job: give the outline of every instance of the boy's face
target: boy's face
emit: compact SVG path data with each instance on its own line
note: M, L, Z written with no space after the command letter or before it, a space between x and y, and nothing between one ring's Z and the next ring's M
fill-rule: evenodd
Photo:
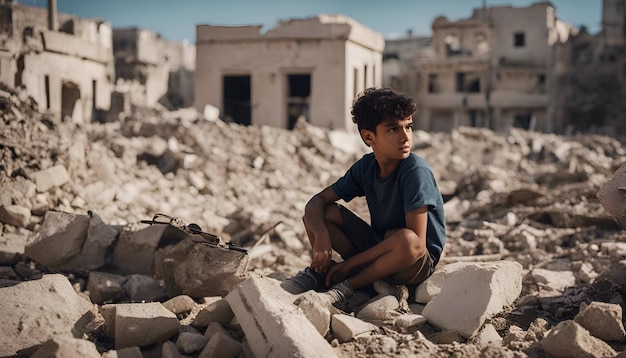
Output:
M401 160L407 158L411 152L413 129L413 120L411 115L405 118L397 120L386 120L377 125L375 133L368 131L368 137L369 143L376 155L381 158Z

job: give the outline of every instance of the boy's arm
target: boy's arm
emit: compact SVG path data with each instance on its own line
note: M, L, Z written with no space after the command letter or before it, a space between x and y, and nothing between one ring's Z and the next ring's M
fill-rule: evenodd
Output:
M303 222L312 247L312 258L311 269L317 272L325 273L330 265L332 250L331 242L329 233L325 223L325 213L327 205L336 202L339 198L330 185L328 187L312 197L306 204L304 212Z
M420 246L425 247L426 243L426 236L428 220L428 206L423 206L409 212L405 216L406 227L410 229L415 232L418 236L420 242Z

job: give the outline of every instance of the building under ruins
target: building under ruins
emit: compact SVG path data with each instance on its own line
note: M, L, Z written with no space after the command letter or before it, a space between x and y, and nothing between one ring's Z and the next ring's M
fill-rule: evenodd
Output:
M0 3L0 81L11 87L21 87L36 100L41 111L50 111L64 118L68 116L77 121L89 121L109 110L114 72L114 66L111 36L112 32L111 25L104 21L85 20L75 16L56 13L56 0L48 0L48 9L21 5L14 1L4 0Z
M223 26L197 25L197 52L195 86L195 107L202 112L207 104L221 109L221 118L242 124L266 125L282 128L292 128L300 118L316 126L328 128L352 130L354 126L351 121L350 109L353 98L364 88L382 85L382 54L384 47L384 39L382 35L345 16L337 15L320 15L315 17L282 21L274 28L261 35L261 26Z
M150 30L135 28L114 28L113 33L113 48L115 60L115 80L119 91L127 94L131 103L151 107L158 103L172 109L176 108L189 107L193 105L193 85L195 65L195 46L187 41L182 42L166 40L156 33Z
M111 24L103 20L90 20L67 14L57 13L56 0L48 0L47 8L27 6L11 0L0 0L0 81L10 87L24 89L26 93L35 99L41 112L48 111L63 119L70 118L75 121L102 121L117 120L119 112L130 111L133 106L153 106L159 103L171 109L193 106L193 83L195 63L195 46L186 42L167 41L151 31L138 29L112 29Z
M383 84L407 92L418 99L420 109L415 118L416 128L433 131L445 131L461 125L489 128L500 132L512 127L549 132L591 131L605 133L626 132L623 115L624 103L624 67L625 0L603 0L602 32L594 36L564 23L557 18L554 5L547 1L520 8L502 6L475 8L471 17L452 22L444 17L437 17L432 24L432 37L414 37L409 34L405 38L386 41L383 68Z

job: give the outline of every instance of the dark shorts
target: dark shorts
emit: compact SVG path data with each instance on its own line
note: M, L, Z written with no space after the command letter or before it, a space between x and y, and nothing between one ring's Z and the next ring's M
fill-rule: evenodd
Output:
M341 215L343 225L341 229L355 249L356 253L363 252L383 241L372 229L370 225L351 211L342 205L337 204ZM431 275L434 270L432 257L427 253L415 262L412 266L397 273L386 277L387 281L395 285L417 285L425 280Z

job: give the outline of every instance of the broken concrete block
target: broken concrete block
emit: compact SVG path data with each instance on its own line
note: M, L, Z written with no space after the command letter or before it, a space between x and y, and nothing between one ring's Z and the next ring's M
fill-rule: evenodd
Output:
M65 357L99 358L101 357L94 343L85 339L63 336L55 336L40 346L35 353L31 355L31 358Z
M340 342L347 342L362 334L377 331L379 327L355 317L343 314L333 314L331 322L332 333L338 338Z
M133 346L135 347L130 347L117 350L111 350L103 353L102 358L143 358L141 350L139 347Z
M94 272L89 273L87 288L90 298L93 303L101 305L108 301L114 301L125 296L124 283L127 277L101 272Z
M134 303L113 305L115 310L114 319L115 334L114 332L115 348L118 349L135 346L142 347L165 340L178 333L179 326L179 322L175 315L169 311L161 304L157 302L151 302L149 303ZM107 326L111 323L107 319L112 317L103 313Z
M32 176L35 182L37 188L37 192L45 192L52 188L60 186L68 182L70 178L66 169L63 165L57 165L34 173L33 172Z
M20 354L32 354L33 352L19 352L38 346L52 338L60 336L73 337L79 337L88 332L87 326L94 318L91 311L92 305L89 301L78 295L67 278L59 274L44 275L40 280L27 281L13 286L0 288L0 297L2 316L2 323L0 327L0 357L10 356Z
M234 287L247 278L248 274L247 266L249 259L247 252L195 242L190 239L185 239L176 244L157 250L155 257L155 278L163 280L167 291L170 296L185 294L193 298L198 298L210 296L224 296L232 291Z
M208 305L201 310L193 321L191 325L195 327L207 327L210 323L215 322L225 325L229 324L233 320L234 314L228 302L224 299L220 299Z
M330 345L318 332L301 310L291 303L293 296L281 288L279 281L270 278L253 276L244 281L225 297L232 309L246 337L254 356L260 357L269 355L290 357L294 356L307 357L336 357L336 354Z
M0 222L18 227L27 227L30 221L31 215L31 211L27 208L22 206L16 205L2 205L0 208Z
M596 195L606 212L613 217L618 224L626 229L626 164L623 165L615 172L613 177L598 191Z
M242 347L241 343L235 340L227 335L220 333L216 333L209 341L206 345L202 351L198 356L198 358L235 358L239 356L242 351Z
M470 338L476 334L486 319L490 318L515 301L521 292L522 286L522 266L516 262L504 260L503 261L482 263L457 263L449 264L434 273L427 281L432 281L426 284L440 287L440 291L426 305L422 313L434 327L443 330L454 330L466 338Z
M160 301L167 298L167 293L160 283L160 282L148 276L137 274L128 276L124 284L124 289L128 298L129 298L131 302L147 302Z
M395 325L403 331L407 331L411 328L420 326L427 323L427 319L423 316L418 314L405 314L399 316L395 321Z
M25 249L25 255L39 263L51 269L57 269L67 260L80 252L87 235L89 220L88 215L78 215L57 211L47 211L44 217L43 223L34 241L28 244Z
M615 357L617 353L613 349L613 348L603 341L593 336L584 328L577 323L571 320L561 322L552 328L544 339L540 341L541 347L547 352L558 358L575 357Z
M177 315L189 312L194 308L196 304L194 300L190 297L186 295L179 295L168 300L162 303L168 310Z
M300 309L313 325L321 336L326 336L330 328L331 318L332 314L329 307L318 297L319 293L311 290L304 293L298 297L294 303Z
M389 295L385 295L383 296L379 295L366 304L357 314L356 317L365 321L381 325L385 323L392 322L398 317L399 313L396 311L399 307L399 302L396 297Z
M0 237L0 265L9 266L14 264L25 251L25 241L23 237L17 234L13 234L4 232ZM2 229L0 226L0 230Z
M114 251L112 264L114 272L122 275L139 274L150 276L154 276L154 270L155 252L161 244L165 245L174 243L186 237L186 234L181 230L169 225L155 224L136 231L123 231L120 235Z
M539 268L533 268L529 273L534 281L542 285L542 288L553 291L561 293L568 287L573 287L576 283L576 279L574 273L571 271L556 271Z
M502 346L503 339L498 333L494 326L491 324L485 324L481 330L478 333L474 339L480 344L486 345L488 344L496 346Z
M220 333L222 334L229 335L225 328L220 324L216 322L211 322L207 327L204 334L205 337L210 340L216 333Z
M209 341L209 339L203 335L199 333L185 332L179 333L179 335L175 343L179 351L184 354L190 355L195 354L201 351L206 345Z
M73 256L60 266L59 270L66 271L78 272L82 271L86 272L96 270L101 268L107 264L107 259L110 255L111 251L119 232L113 227L104 223L98 215L91 211L88 212L89 220L89 224L87 230L87 235L81 250L77 255Z
M178 349L174 343L168 340L168 341L163 342L161 349L161 358L183 358L183 356L178 350ZM143 356L139 357L136 358L143 358Z
M622 310L621 305L601 302L592 302L588 305L583 302L579 312L573 320L579 324L590 332L590 334L605 341L621 341L626 335L622 320Z

